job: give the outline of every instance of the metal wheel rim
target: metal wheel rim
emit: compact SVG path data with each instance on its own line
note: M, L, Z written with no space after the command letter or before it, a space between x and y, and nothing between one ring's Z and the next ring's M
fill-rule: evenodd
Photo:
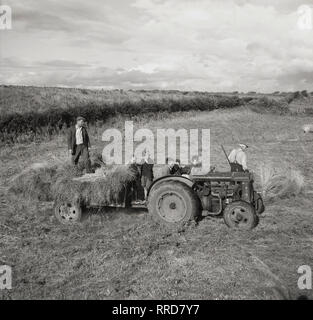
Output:
M238 206L238 207L233 208L231 212L230 211L230 216L229 216L232 223L237 227L244 227L248 226L251 221L250 216L247 209L243 207Z
M166 192L161 195L158 200L157 205L157 211L161 218L166 221L172 223L179 222L183 220L187 213L187 205L185 199L179 194L173 191L169 192Z
M58 213L61 219L62 219L67 222L73 222L77 220L79 210L77 206L70 203L63 203L59 205L57 209L58 209Z

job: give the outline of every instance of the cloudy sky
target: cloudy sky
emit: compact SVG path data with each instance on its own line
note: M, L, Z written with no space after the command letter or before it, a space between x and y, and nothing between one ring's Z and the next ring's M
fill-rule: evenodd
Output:
M300 5L308 5L313 8L313 0L129 0L1 0L1 4L11 5L12 11L12 30L0 30L0 83L30 85L88 87L92 88L165 89L220 91L258 91L267 92L305 89L313 91L313 30L299 27L299 20L303 21L304 14L297 11ZM310 12L306 12L304 21L309 21Z

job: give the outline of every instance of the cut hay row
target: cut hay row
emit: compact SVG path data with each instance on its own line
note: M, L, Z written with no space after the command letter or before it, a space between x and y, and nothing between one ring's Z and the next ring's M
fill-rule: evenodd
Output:
M304 177L300 171L282 164L278 167L271 164L264 164L260 166L260 179L262 190L263 197L267 200L272 200L275 198L289 198L296 195L300 194L304 187Z
M10 184L9 193L19 197L22 197L29 200L38 201L53 201L53 195L51 190L51 186L54 181L57 174L57 165L51 165L45 162L46 163L35 163L30 167L24 170L12 180Z

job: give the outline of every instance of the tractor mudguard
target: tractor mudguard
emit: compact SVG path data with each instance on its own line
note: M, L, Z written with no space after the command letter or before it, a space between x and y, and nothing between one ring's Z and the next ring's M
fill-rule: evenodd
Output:
M164 176L157 179L151 184L148 190L148 195L147 193L148 197L151 191L152 190L161 183L168 181L177 181L181 182L191 188L194 186L195 182L185 177L181 176L168 175L170 176Z

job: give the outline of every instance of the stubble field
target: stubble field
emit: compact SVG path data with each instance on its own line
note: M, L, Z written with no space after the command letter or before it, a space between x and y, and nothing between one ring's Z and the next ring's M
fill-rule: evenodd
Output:
M135 128L146 127L154 131L158 128L211 128L211 161L220 171L228 169L227 163L220 147L222 143L228 151L240 141L249 144L248 161L250 169L255 172L257 189L262 190L259 178L260 170L267 166L297 169L304 178L304 189L300 194L282 199L278 198L266 202L266 210L257 228L248 232L233 231L228 228L220 218L206 218L195 224L191 224L181 233L171 233L152 223L147 217L147 211L99 210L90 210L81 224L70 227L59 225L53 215L52 203L39 203L10 197L6 192L12 178L22 170L34 162L67 160L65 137L61 134L51 141L29 144L17 144L1 148L1 165L0 170L1 186L0 245L0 264L13 266L13 290L0 292L0 298L5 299L280 299L294 299L304 294L313 299L312 291L303 292L298 289L297 283L299 276L297 270L300 265L313 265L313 226L312 197L313 171L312 167L313 137L303 135L301 126L311 120L299 116L266 114L254 112L247 108L240 107L230 110L221 110L198 112L194 111L171 114L165 119L150 120L146 118L136 121ZM94 130L92 136L94 145L98 148L103 147L101 140L101 130ZM116 120L114 126L124 128L123 120Z

